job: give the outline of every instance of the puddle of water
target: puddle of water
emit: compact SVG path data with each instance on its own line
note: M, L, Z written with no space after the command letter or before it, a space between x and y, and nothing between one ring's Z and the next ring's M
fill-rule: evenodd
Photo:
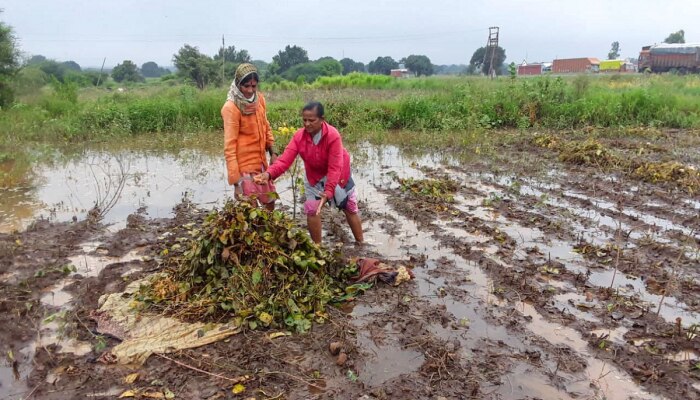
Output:
M586 393L586 386L593 384L608 398L615 399L626 399L631 396L646 399L661 399L641 389L632 379L629 375L613 366L590 355L587 342L583 340L578 332L570 328L555 324L546 320L529 304L521 302L516 304L516 308L524 315L532 318L528 328L554 345L565 345L571 348L584 357L587 363L586 374L589 380L585 382L581 382L578 389L571 389L576 392Z
M612 288L618 290L624 294L637 294L643 301L651 304L651 312L656 313L662 297L648 292L643 281L640 279L627 277L624 273L611 269L603 271L593 271L589 277L590 283L599 287L609 287L613 283ZM683 326L689 326L695 324L700 324L700 314L690 311L688 305L674 297L667 296L664 301L659 315L664 318L667 322L675 323L677 317L681 317Z
M700 210L700 201L691 199L683 199L683 202L689 205L695 209L698 210Z
M381 313L386 312L387 307L383 305L370 304L351 304L351 310L350 315L354 318L361 319L370 315L370 314Z
M147 205L149 214L154 217L166 217L171 215L173 206L186 192L194 202L201 204L213 203L223 199L230 190L226 183L224 161L219 148L213 146L209 149L197 150L183 150L176 154L152 154L134 151L106 152L88 149L82 158L66 161L57 165L37 164L34 169L36 176L33 189L7 196L3 192L0 210L0 233L26 227L32 220L40 216L59 221L68 221L74 216L83 219L88 211L97 202L107 202L115 196L119 197L111 210L105 215L104 222L116 224L115 230L124 227L128 215L134 212L142 205ZM120 189L120 182L125 185Z
M437 220L433 223L440 227L443 232L451 235L457 238L473 243L481 244L487 242L491 240L489 236L470 233L462 229L449 226L450 221L444 220Z
M92 346L88 343L76 340L76 339L67 337L61 333L62 329L58 321L53 321L48 323L43 324L36 340L25 347L22 351L29 355L33 355L37 348L44 347L51 345L57 345L59 353L72 353L78 356L86 355L92 351Z
M590 333L595 335L600 338L604 338L609 341L621 344L626 342L624 336L628 330L622 327L618 327L614 329L602 329L592 330Z
M521 395L525 393L539 393L539 398L557 400L573 400L581 397L577 395L571 395L563 391L556 389L552 384L550 378L539 372L531 366L523 363L518 363L513 371L504 376L504 383L498 388L497 392L502 398L515 399L523 398Z
M20 374L19 379L16 379L15 374L11 365L10 366L0 365L0 398L4 400L19 400L24 399L24 397L29 391L26 381L30 371L27 365L29 363L25 363L19 365L19 372Z
M690 350L686 350L671 354L668 354L664 356L667 360L677 362L687 362L691 361L694 362L700 360L700 355L698 352Z
M144 249L138 248L132 250L122 257L114 257L99 254L99 250L96 250L100 243L89 242L82 245L84 254L75 255L69 258L71 264L75 266L78 274L88 277L97 277L106 266L116 263L122 263L141 260L141 251ZM90 253L98 253L96 254L88 254Z
M555 302L555 307L565 313L573 315L578 319L594 322L600 322L598 318L589 312L587 310L593 310L596 304L596 303L587 301L586 296L584 295L573 292L569 292L554 296L552 300Z
M63 289L76 281L69 279L65 279L48 289L48 291L41 297L40 301L45 305L58 307L62 307L66 305L72 301L73 296Z
M658 227L661 231L677 230L689 236L693 234L695 238L700 238L700 233L695 230L673 222L666 219L657 217L646 213L635 210L630 207L623 207L621 213L629 217L639 220L652 227ZM567 196L584 200L591 202L595 207L616 213L621 212L614 203L588 196L587 195L571 191L566 191L563 193Z
M403 374L410 373L418 370L425 360L423 354L418 351L410 349L402 348L396 344L388 342L377 345L369 335L368 330L361 330L357 337L358 344L362 350L374 354L359 372L358 377L366 386L371 387L379 385L389 380L397 377ZM387 336L396 336L391 323L386 325Z

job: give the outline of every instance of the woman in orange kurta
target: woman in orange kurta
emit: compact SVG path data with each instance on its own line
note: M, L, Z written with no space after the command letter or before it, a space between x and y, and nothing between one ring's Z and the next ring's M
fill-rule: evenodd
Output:
M277 157L273 149L274 139L266 113L266 105L264 97L257 89L259 78L256 67L248 63L243 63L236 70L234 81L231 85L227 100L221 110L224 128L224 151L228 175L228 183L235 186L235 196L246 196L254 198L271 210L274 209L275 189L273 184L256 184L252 178L266 170L268 166L266 152L270 154L271 162Z

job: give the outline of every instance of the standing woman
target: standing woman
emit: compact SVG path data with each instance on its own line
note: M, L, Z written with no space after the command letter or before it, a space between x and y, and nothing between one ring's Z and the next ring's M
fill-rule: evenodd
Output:
M254 198L270 210L274 209L275 196L270 195L275 192L275 186L271 182L260 184L253 181L254 176L267 170L268 166L266 151L270 156L270 162L274 162L277 156L273 151L274 139L266 113L266 104L262 93L258 92L259 75L255 66L249 63L242 63L236 70L234 80L230 87L227 100L221 110L224 128L224 148L228 177L228 183L235 186L236 197L245 196Z
M304 208L307 215L308 230L314 242L320 243L322 230L320 214L325 203L330 203L343 211L357 243L363 243L363 232L359 215L354 181L351 175L350 155L343 145L340 134L337 129L325 121L323 104L317 102L309 102L302 110L303 127L296 132L280 157L270 167L267 171L256 176L255 181L264 185L283 174L293 163L298 154L303 161L305 169L305 190L306 200Z

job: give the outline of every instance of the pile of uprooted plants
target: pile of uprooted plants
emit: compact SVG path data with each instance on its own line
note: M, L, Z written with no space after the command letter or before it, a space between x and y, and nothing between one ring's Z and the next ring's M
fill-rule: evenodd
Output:
M179 256L167 258L165 272L152 280L150 285L142 287L140 299L151 309L188 321L202 321L219 322L233 319L249 329L263 327L292 329L300 333L308 330L314 321L325 320L327 303L341 299L346 295L347 279L358 271L354 264L347 265L342 262L339 254L332 253L313 243L306 232L296 227L294 221L284 213L278 211L270 212L257 208L246 202L230 201L220 210L213 210L195 232L187 250Z

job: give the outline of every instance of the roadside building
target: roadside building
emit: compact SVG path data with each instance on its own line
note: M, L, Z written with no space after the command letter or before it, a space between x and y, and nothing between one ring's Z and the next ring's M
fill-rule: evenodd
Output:
M524 63L520 65L519 64L517 74L521 76L541 75L543 70L543 64L536 63L528 64Z
M408 69L404 68L400 68L396 69L391 69L390 72L390 76L398 78L408 78L413 77L411 73Z

